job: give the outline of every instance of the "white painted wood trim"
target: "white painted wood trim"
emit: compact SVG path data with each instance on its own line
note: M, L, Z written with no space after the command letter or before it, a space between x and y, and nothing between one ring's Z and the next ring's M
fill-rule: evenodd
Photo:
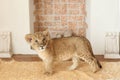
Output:
M110 54L104 54L104 58L111 59L120 59L120 55L119 54L115 54L114 53Z

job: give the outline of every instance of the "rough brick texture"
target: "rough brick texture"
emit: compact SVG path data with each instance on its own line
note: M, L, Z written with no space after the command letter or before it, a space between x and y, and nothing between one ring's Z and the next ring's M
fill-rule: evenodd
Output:
M44 30L44 28L48 28L49 29L51 33L56 34L54 33L61 32L67 30L72 30L74 34L78 36L82 35L85 36L86 30L87 25L85 21L86 14L85 7L85 0L34 0L35 9L34 14L35 15L34 30L35 32Z

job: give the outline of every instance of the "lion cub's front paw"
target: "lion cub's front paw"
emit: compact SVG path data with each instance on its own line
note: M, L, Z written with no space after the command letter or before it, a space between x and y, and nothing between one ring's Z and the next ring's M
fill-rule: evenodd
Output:
M71 66L67 69L71 71L76 69L76 67L75 66Z
M53 71L48 71L44 72L45 75L49 76L53 74Z

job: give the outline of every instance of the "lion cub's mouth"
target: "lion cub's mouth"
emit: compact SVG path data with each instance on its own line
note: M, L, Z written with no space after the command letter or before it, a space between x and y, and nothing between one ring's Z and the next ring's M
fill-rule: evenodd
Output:
M44 51L46 49L46 45L43 46L42 44L39 48L40 51Z

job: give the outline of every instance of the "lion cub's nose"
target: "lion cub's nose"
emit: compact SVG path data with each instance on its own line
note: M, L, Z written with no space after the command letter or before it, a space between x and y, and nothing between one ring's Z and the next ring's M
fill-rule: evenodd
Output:
M42 45L40 45L40 46L42 50L44 46Z

